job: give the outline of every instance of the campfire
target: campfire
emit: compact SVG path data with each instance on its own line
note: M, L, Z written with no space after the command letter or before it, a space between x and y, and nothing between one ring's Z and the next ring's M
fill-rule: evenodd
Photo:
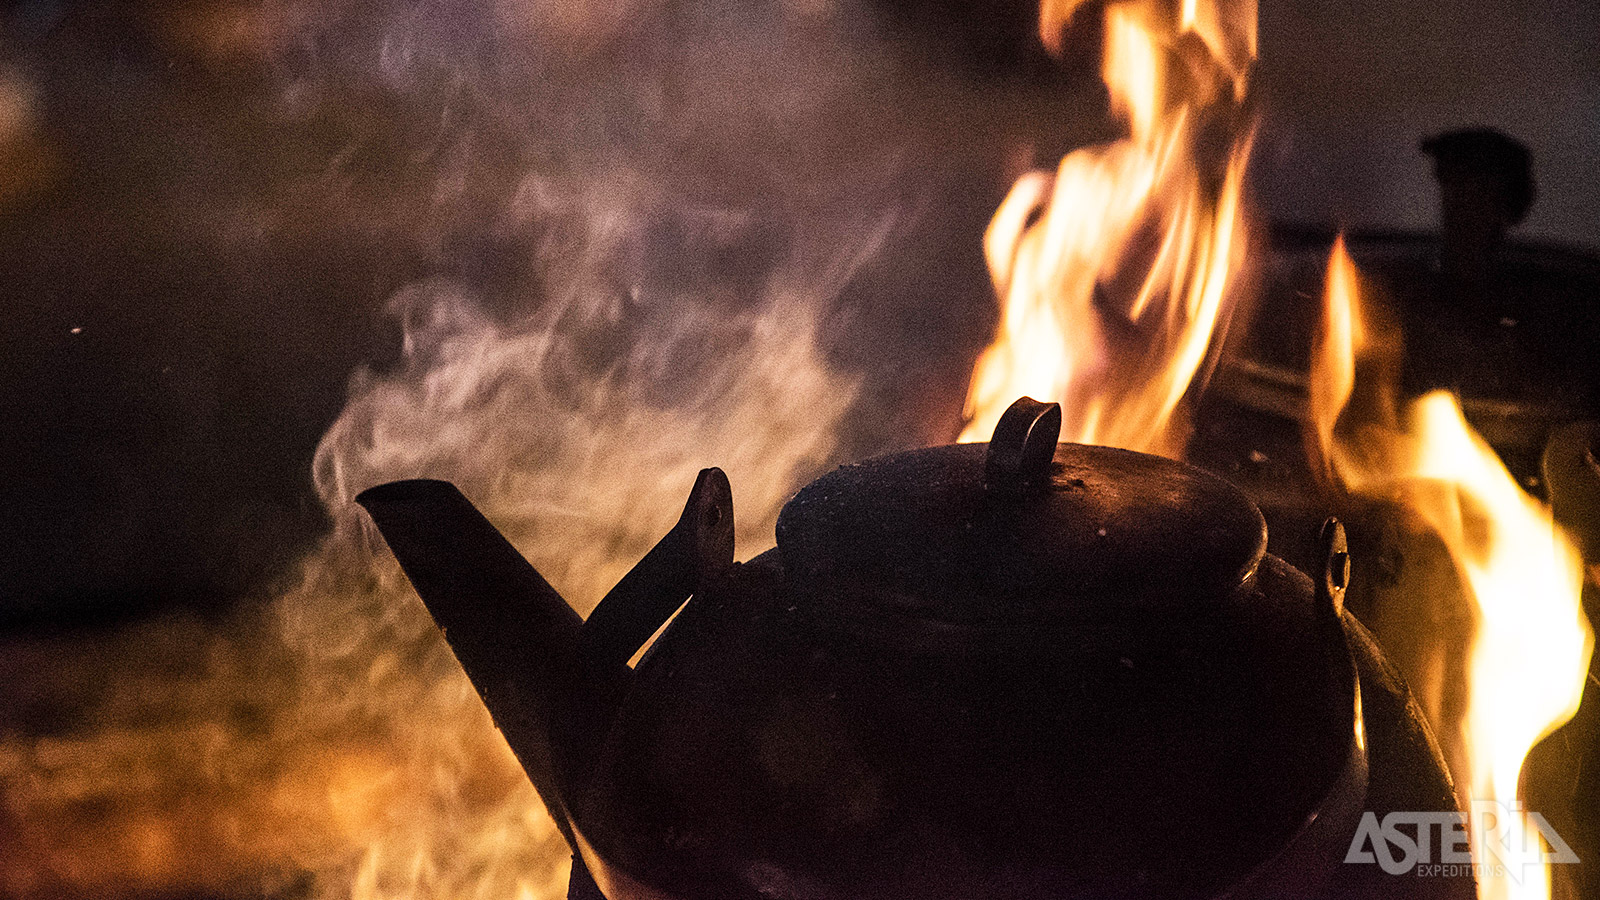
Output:
M1036 168L1006 161L1015 179L978 235L996 303L993 339L970 335L971 377L886 416L869 377L840 361L838 298L867 278L902 226L896 206L818 199L785 212L804 224L777 241L749 215L711 202L685 203L648 179L620 169L581 183L533 174L519 181L496 226L539 228L540 305L511 317L445 279L417 283L388 301L404 336L397 360L354 377L347 402L317 449L312 472L332 527L264 600L217 620L159 618L90 637L17 637L0 662L27 691L0 712L0 897L562 898L597 885L610 897L661 896L637 859L609 865L554 786L588 758L542 758L524 720L552 701L473 648L524 634L516 608L447 621L392 528L375 529L355 497L382 484L436 478L459 488L437 520L509 539L495 565L531 561L562 630L655 574L639 560L673 556L661 620L679 610L692 622L737 553L737 572L764 572L785 542L828 550L806 573L835 590L833 566L880 576L861 548L816 538L824 501L849 506L878 488L860 472L887 472L919 491L909 460L959 459L982 493L1011 498L1080 465L1079 487L1130 466L1129 484L1195 492L1173 513L1234 523L1201 558L1240 555L1225 576L1295 585L1291 562L1310 575L1332 659L1338 717L1330 752L1304 764L1328 775L1277 820L1239 838L1239 868L1205 873L1238 897L1316 894L1341 866L1378 870L1409 839L1412 864L1442 866L1417 896L1536 899L1589 898L1600 879L1583 855L1600 829L1578 778L1600 759L1583 592L1597 562L1584 534L1584 494L1600 479L1591 432L1545 428L1533 441L1574 478L1515 476L1473 420L1488 398L1409 390L1411 321L1386 282L1361 274L1358 240L1321 242L1322 289L1304 329L1276 328L1282 298L1268 295L1266 223L1253 220L1244 180L1259 133L1251 77L1257 51L1255 3L1230 0L1045 0L1038 11L1036 44L1063 64L1095 58L1116 132ZM873 769L847 766L809 740L756 748L837 810L883 794ZM768 253L758 264L728 263L739 297L699 293L683 271L652 272L636 246L663 239L688 260ZM612 686L651 666L646 637L672 646L652 622L605 671ZM832 896L774 862L749 884L771 896ZM622 21L575 22L541 8L542 24L579 43L612 40ZM776 702L800 735L828 734L826 706ZM1264 363L1251 348L1296 336L1304 367ZM1290 425L1293 454L1256 448L1267 420ZM1426 783L1439 808L1375 803ZM793 115L827 117L826 104L780 91ZM944 557L913 553L925 595ZM1222 406L1252 423L1243 435L1217 424ZM1459 812L1463 836L1446 859L1447 818ZM1269 464L1295 471L1278 485L1251 477ZM1046 632L1060 622L1028 606L1019 617ZM841 602L828 628L864 628ZM1125 876L1137 853L1104 851ZM733 76L760 68L747 60L722 63ZM1273 543L1254 546L1262 512ZM1060 579L1101 577L1088 563ZM578 742L599 755L603 733ZM890 673L882 692L910 689ZM465 590L453 575L431 589ZM875 181L870 159L854 177Z

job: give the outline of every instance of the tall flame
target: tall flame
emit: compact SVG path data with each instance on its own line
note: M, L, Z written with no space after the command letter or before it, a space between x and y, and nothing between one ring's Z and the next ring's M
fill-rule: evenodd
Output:
M997 337L979 360L969 387L962 441L986 440L1009 402L1024 394L1061 401L1064 413L1063 439L1176 455L1188 433L1180 402L1203 367L1230 311L1228 276L1240 256L1240 193L1252 135L1243 108L1249 67L1256 53L1254 1L1186 0L1178 10L1157 2L1117 2L1105 8L1103 70L1113 112L1127 124L1128 137L1108 145L1081 149L1063 157L1054 175L1035 171L1019 179L992 219L983 241L992 279L1003 304ZM1047 0L1041 7L1041 35L1048 48L1060 51L1062 29L1084 5L1080 0ZM1214 150L1220 133L1225 153Z
M1313 450L1312 460L1320 464L1320 474L1331 479L1334 429L1339 414L1349 401L1354 387L1356 357L1367 349L1366 330L1355 304L1357 276L1342 234L1336 240L1328 263L1326 296L1321 323L1315 334L1312 352L1313 372L1308 388L1309 414L1307 422Z
M1456 778L1465 801L1516 802L1522 764L1534 744L1570 719L1577 712L1594 640L1580 606L1583 571L1580 556L1553 521L1549 509L1522 491L1486 442L1467 424L1457 400L1445 392L1432 392L1411 403L1399 424L1365 413L1350 400L1366 387L1394 399L1392 378L1362 386L1361 374L1380 346L1398 341L1378 334L1362 308L1356 272L1341 239L1330 258L1322 324L1315 345L1310 388L1312 419L1308 444L1315 460L1352 494L1398 501L1442 541L1464 582L1476 628L1467 655L1467 703L1461 723L1435 723L1462 747ZM1481 900L1546 900L1550 895L1550 876L1539 855L1540 843L1524 814L1481 828L1473 846L1495 858L1479 858ZM1356 421L1338 421L1347 410Z

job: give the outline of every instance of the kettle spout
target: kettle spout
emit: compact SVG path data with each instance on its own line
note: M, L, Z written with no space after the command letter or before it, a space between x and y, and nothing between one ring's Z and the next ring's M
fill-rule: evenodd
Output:
M355 497L369 513L451 647L569 844L574 842L561 793L551 739L551 720L569 692L583 621L562 597L451 483L436 480L409 480L383 484Z

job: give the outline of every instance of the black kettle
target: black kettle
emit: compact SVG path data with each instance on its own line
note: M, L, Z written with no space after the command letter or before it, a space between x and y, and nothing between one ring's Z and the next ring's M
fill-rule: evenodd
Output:
M1179 462L1122 450L1059 443L1060 407L1022 398L1002 417L991 442L897 453L835 470L802 489L780 513L776 549L735 564L731 490L720 469L701 471L679 522L583 620L452 485L427 479L383 484L360 496L575 852L570 897L790 900L1221 898L1473 898L1472 876L1391 875L1353 852L1365 813L1454 811L1451 783L1416 703L1342 600L1350 565L1340 524L1325 526L1326 566L1311 579L1265 551L1266 527L1258 509L1231 484Z

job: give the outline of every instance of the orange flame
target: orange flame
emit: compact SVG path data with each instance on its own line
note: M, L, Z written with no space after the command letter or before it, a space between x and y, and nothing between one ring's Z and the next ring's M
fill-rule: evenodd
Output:
M1340 239L1330 258L1323 322L1316 339L1311 378L1310 450L1343 488L1357 495L1397 500L1440 538L1465 582L1475 626L1467 661L1467 704L1459 735L1444 735L1460 742L1463 757L1456 778L1466 801L1515 802L1523 761L1534 745L1577 712L1594 642L1579 602L1584 572L1578 553L1554 523L1548 508L1523 492L1489 445L1468 425L1454 396L1435 391L1411 403L1398 426L1373 415L1334 426L1353 395L1362 392L1361 373L1379 346L1398 342L1377 334L1362 308L1356 271ZM1481 900L1546 900L1550 895L1549 873L1538 854L1539 843L1525 814L1496 825L1497 835L1477 834L1476 851L1492 839L1495 858L1476 860L1489 865L1479 883ZM1393 402L1394 383L1390 379L1375 388Z
M1367 349L1366 329L1355 303L1357 275L1341 234L1336 240L1328 263L1327 286L1322 321L1314 336L1312 355L1313 368L1308 387L1310 437L1314 442L1313 460L1321 463L1322 472L1327 478L1332 476L1333 437L1336 420L1350 399L1355 383L1355 359Z
M1022 393L1063 403L1063 439L1176 455L1188 433L1179 404L1202 369L1231 310L1227 279L1240 258L1240 194L1252 136L1242 111L1248 70L1255 53L1255 9L1252 2L1229 4L1188 0L1177 13L1157 3L1123 2L1106 7L1103 77L1109 90L1112 111L1127 124L1130 136L1111 145L1081 149L1063 158L1054 176L1038 171L1020 178L991 221L984 244L992 279L1003 303L997 338L979 359L969 388L962 441L985 440L1008 404ZM1059 51L1061 28L1083 4L1074 0L1048 0L1041 6L1041 34L1048 48ZM1203 144L1220 133L1229 136L1226 157L1213 161Z

